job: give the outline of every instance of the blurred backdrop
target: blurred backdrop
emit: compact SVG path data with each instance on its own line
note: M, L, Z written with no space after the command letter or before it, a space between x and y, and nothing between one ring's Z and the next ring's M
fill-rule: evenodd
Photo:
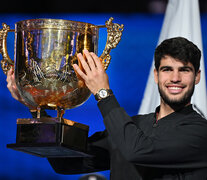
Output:
M7 1L1 6L0 23L6 22L13 29L16 22L21 20L37 18L48 18L63 19L87 22L98 25L104 24L110 17L114 17L114 21L125 26L122 39L117 48L112 50L112 59L107 72L109 76L110 85L122 107L131 115L137 114L143 95L153 57L154 50L157 44L164 16L167 1L150 0L140 1L131 1L115 3L107 1L92 1L80 2L59 0L58 2L53 0L43 1L37 0L33 2L20 1L10 2L10 7ZM31 116L26 107L13 99L6 87L6 77L0 68L0 179L11 180L46 179L63 180L78 179L83 175L60 175L55 173L45 158L41 158L6 148L6 144L15 143L16 133L16 118L29 118ZM93 134L94 132L104 130L104 127L101 115L97 107L93 95L82 106L66 111L65 118L80 122L90 126L89 135ZM207 24L206 1L200 1L201 7L201 20L203 44L204 56L204 61L206 61L207 51ZM101 54L106 42L106 29L100 29L99 50L99 55ZM13 59L14 47L14 34L9 33L7 45L10 57ZM109 170L102 172L97 173L109 179ZM52 111L48 111L49 115L56 116L56 112Z

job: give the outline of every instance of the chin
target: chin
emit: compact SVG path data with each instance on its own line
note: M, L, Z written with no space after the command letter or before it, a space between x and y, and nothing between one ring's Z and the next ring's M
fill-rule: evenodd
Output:
M178 108L186 106L190 104L190 98L180 98L178 99L164 99L163 101L170 106L174 108L178 107L176 108Z

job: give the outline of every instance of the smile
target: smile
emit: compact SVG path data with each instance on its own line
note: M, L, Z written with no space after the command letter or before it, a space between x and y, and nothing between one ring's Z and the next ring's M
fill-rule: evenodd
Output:
M167 88L169 92L169 93L174 94L178 94L182 92L184 87L180 86L167 86Z
M180 87L168 87L169 89L176 90L183 89Z

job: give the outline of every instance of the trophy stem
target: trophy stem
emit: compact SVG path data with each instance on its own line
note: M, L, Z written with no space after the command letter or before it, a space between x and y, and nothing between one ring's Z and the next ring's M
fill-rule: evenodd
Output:
M61 120L62 119L64 114L65 114L65 110L63 108L59 107L57 107L57 118Z
M37 108L37 118L40 118L41 116L41 107L39 105Z

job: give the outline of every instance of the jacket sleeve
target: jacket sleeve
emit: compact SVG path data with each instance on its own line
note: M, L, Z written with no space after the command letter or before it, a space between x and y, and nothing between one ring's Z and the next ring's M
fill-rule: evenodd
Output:
M88 140L88 152L86 152L92 156L90 157L84 157L56 158L48 158L48 160L52 167L55 171L56 173L65 174L74 174L87 173L108 170L110 166L110 162L109 155L107 148L108 148L107 134L106 130L102 132L98 132L91 136Z
M152 137L147 136L134 122L132 118L126 113L124 109L120 107L114 96L112 96L104 101L98 104L101 112L104 118L104 123L107 130L108 134L112 141L127 160L135 164L149 167L170 168L199 168L207 166L207 122L193 124L189 123L184 124L173 128L169 128L167 132L159 134L159 135Z

